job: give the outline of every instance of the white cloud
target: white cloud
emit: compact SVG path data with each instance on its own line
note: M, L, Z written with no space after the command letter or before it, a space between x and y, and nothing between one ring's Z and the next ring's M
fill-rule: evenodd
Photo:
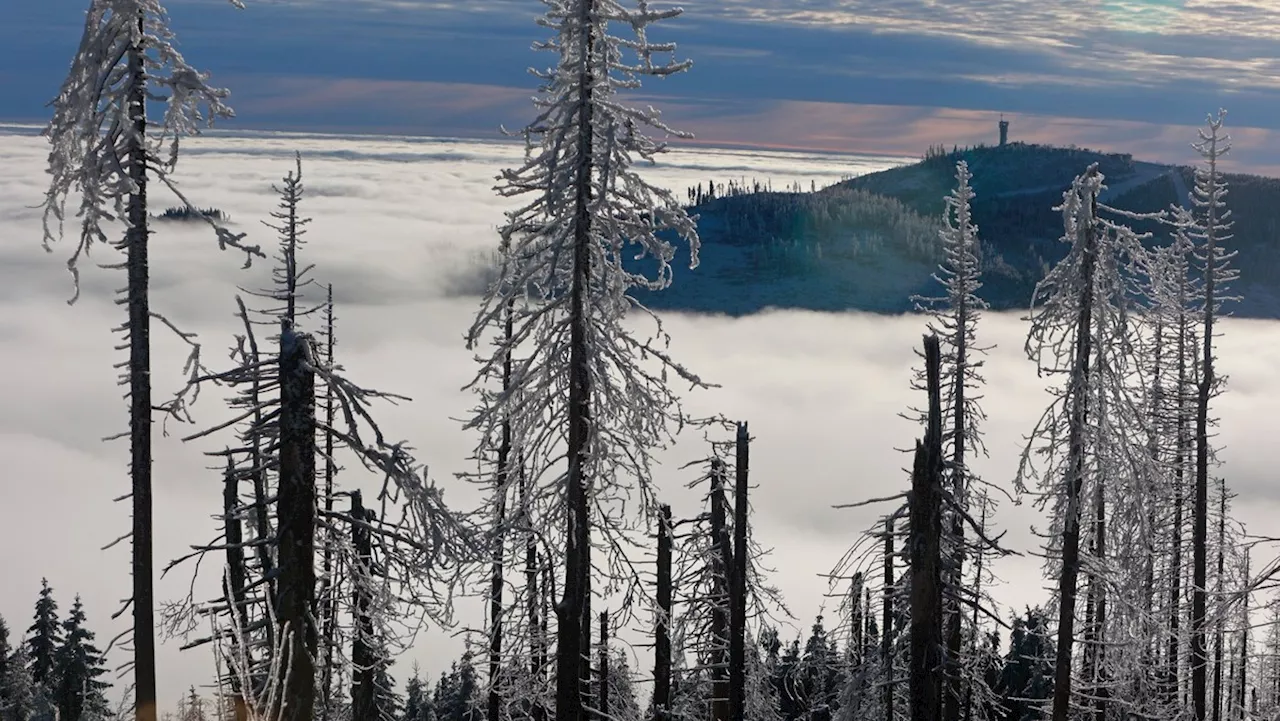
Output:
M472 400L458 389L470 380L474 367L460 340L476 306L475 299L449 295L446 280L466 267L472 253L491 247L504 204L489 191L496 172L520 157L515 146L449 140L265 135L250 138L214 137L193 142L180 176L194 201L226 210L255 240L271 246L270 232L258 224L276 204L269 185L290 169L294 149L303 151L310 233L306 252L320 280L334 279L340 299L338 353L354 379L414 397L413 403L379 409L389 435L408 438L458 505L470 508L475 492L452 481L452 473L464 470L473 441L451 418L464 416ZM43 145L34 137L0 135L0 269L0 399L0 457L4 458L0 567L7 569L0 610L15 628L24 629L42 576L48 576L65 608L76 591L84 595L92 624L105 642L124 626L107 618L129 591L127 550L98 551L127 527L128 508L108 501L126 491L126 445L98 441L125 428L125 409L111 364L120 358L108 329L121 321L109 293L121 280L114 272L85 270L86 295L75 308L63 304L71 288L62 263L67 246L48 256L38 248L38 213L27 208L41 200ZM772 312L740 319L673 314L667 321L677 358L722 388L691 396L688 409L748 420L758 440L752 451L757 538L774 549L775 578L804 629L822 602L823 574L879 513L878 509L835 511L831 506L901 489L907 457L891 449L909 446L919 431L896 414L918 401L907 386L923 326L919 318ZM1250 321L1225 323L1221 366L1235 389L1219 401L1225 473L1240 494L1240 516L1260 526L1280 501L1270 486L1268 419L1276 416L1274 367L1280 364L1280 323ZM154 241L155 306L207 343L207 361L217 366L238 327L233 315L233 285L256 287L265 281L266 263L240 272L238 257L217 252L205 231L160 224ZM188 444L157 437L155 471L158 566L211 536L221 482L202 453L221 447L214 440ZM987 432L992 458L978 469L997 484L1007 485L1020 442L1045 400L1032 367L1020 357L1022 326L1013 316L991 315L983 324L983 340L1000 344L988 363ZM771 177L776 185L830 181L884 161L809 154L709 150L677 152L650 174L677 189L709 179ZM161 649L162 704L170 707L185 686L209 682L213 664L205 651L179 652L172 641ZM679 465L705 454L692 434L666 455L657 480L681 515L696 512ZM1040 601L1038 563L1029 556L1000 564L1002 602L1015 605ZM413 658L433 677L461 649L459 640L435 631L423 636L394 674L403 680ZM159 394L177 387L184 348L158 328L153 366ZM1015 548L1031 550L1033 510L1006 504L997 519ZM195 409L202 425L227 417L212 392ZM185 593L187 572L180 569L159 584L161 599ZM475 619L476 603L467 600L460 612ZM213 592L207 576L197 585L201 595Z

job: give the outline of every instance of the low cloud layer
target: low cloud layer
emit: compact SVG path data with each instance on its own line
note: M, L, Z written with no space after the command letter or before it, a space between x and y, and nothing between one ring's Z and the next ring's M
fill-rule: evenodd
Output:
M498 170L519 160L520 148L496 143L261 134L254 137L214 137L193 142L180 174L183 186L200 205L225 209L252 240L270 248L273 234L259 223L277 203L270 185L290 169L295 148L304 155L305 214L314 218L305 251L320 282L333 282L339 302L339 358L354 380L414 397L413 403L377 409L389 436L410 440L454 504L469 509L478 501L474 490L451 480L466 465L474 440L452 419L465 416L473 400L460 390L476 369L461 341L478 301L452 292L449 282L497 244L494 233L505 205L490 192ZM29 135L0 135L0 364L0 455L7 465L0 486L9 513L0 529L0 567L7 569L0 610L15 628L25 629L42 575L48 577L65 609L76 591L84 596L92 625L104 642L124 626L107 618L129 589L127 549L97 550L126 530L129 508L109 501L126 490L127 443L99 441L126 428L126 411L111 363L122 360L109 329L122 321L111 292L124 280L117 272L85 268L85 297L68 308L67 245L48 255L39 249L39 211L43 142ZM831 506L891 494L904 487L907 456L892 449L909 447L920 430L896 414L923 401L908 386L924 326L920 318L796 312L770 312L738 319L677 314L666 318L676 357L720 388L689 396L689 411L748 420L756 440L752 450L757 539L774 550L775 579L797 617L794 634L805 628L822 605L826 573L883 509L836 510ZM1230 320L1223 327L1221 370L1229 376L1230 392L1217 402L1224 475L1239 494L1238 516L1260 531L1279 508L1269 423L1279 410L1280 323ZM241 271L241 256L217 251L207 231L183 225L158 224L154 241L155 307L205 342L206 363L219 369L238 326L233 314L235 287L262 287L269 264ZM1043 383L1021 353L1025 325L1014 315L991 314L982 322L982 342L996 345L986 368L987 443L992 455L976 467L989 481L1008 488L1022 439L1047 401ZM156 443L156 545L159 565L213 535L221 481L204 454L222 447L218 439L181 443L188 427ZM875 160L799 154L709 150L674 153L649 174L679 191L695 183L741 176L821 184L884 164ZM207 683L214 672L210 655L168 642L161 649L160 682L166 708L189 685ZM679 466L706 454L699 436L690 433L663 457L656 480L681 515L698 510ZM1013 607L1042 600L1038 560L1028 556L1000 562L998 600ZM403 680L414 659L433 677L461 649L460 640L432 630L400 662L394 675ZM157 328L154 364L158 398L179 386L184 346ZM1045 525L1033 509L1005 503L995 521L1015 549L1034 550L1030 524ZM209 392L194 410L202 426L228 418L216 392ZM186 592L190 571L184 567L160 582L159 597L173 600ZM476 623L477 605L464 601L460 617ZM343 483L373 482L353 469L343 474ZM197 596L214 593L207 573L197 583ZM95 260L110 263L116 256L102 248Z

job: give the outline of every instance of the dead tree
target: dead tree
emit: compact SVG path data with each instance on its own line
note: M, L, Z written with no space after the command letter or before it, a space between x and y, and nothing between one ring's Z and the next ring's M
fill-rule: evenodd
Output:
M369 584L365 581L373 576L372 544L362 494L357 490L351 493L351 538L354 554L353 575L360 580L352 584L353 592L352 607L355 632L352 639L351 661L352 665L351 704L352 718L364 721L379 721L376 705L376 692L375 673L378 662L373 647L375 632L371 611L372 603L369 592Z
M885 709L885 721L895 721L895 683L893 657L895 638L895 618L894 605L897 591L895 586L894 571L894 515L885 516L883 571L884 575L882 594L882 621L881 660L884 676L883 700Z
M597 708L600 719L610 719L610 681L609 658L609 615L607 610L600 612L600 640L598 646L598 676L599 680Z
M937 336L927 336L924 341L929 402L928 425L923 441L917 441L909 500L910 512L911 607L910 616L911 665L909 679L912 721L940 721L942 711L942 687L940 671L943 667L941 547L942 523L942 474L943 466L940 385L940 352Z
M726 520L725 469L723 462L716 458L712 460L710 497L711 536L714 547L712 554L713 594L711 616L711 685L712 689L711 706L711 721L729 721L728 669L729 655L729 579L732 573L733 554Z
M657 543L657 621L655 625L655 657L653 706L654 712L654 721L668 721L671 704L672 654L671 641L672 599L672 566L671 509L669 505L664 504L660 507Z
M735 487L733 560L730 577L729 686L729 710L732 721L745 721L746 658L745 653L747 593L747 566L748 562L747 543L749 506L748 491L749 438L746 422L737 424L735 443L736 458L735 463Z
M279 484L277 504L279 573L275 606L277 628L288 635L288 672L281 688L282 711L280 721L311 721L314 717L316 696L314 667L317 650L317 630L312 620L316 586L315 566L316 492L316 441L314 367L315 361L310 339L299 335L287 324L281 330L280 375L280 423Z
M223 512L226 547L226 572L224 600L233 619L232 627L231 650L235 657L250 653L250 646L244 632L248 625L246 611L246 569L241 520L239 513L239 475L236 471L233 460L228 456L224 479ZM248 721L248 708L240 675L235 673L229 673L227 680L231 690L234 721Z

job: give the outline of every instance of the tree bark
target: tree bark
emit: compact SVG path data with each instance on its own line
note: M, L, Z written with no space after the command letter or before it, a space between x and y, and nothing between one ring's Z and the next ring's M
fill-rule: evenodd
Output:
M672 563L671 508L665 504L659 508L659 522L657 546L657 589L658 621L655 631L655 658L653 707L655 721L668 721L671 699L671 675L672 655L670 633L672 614Z
M322 573L324 580L322 631L324 650L324 666L322 670L321 705L327 715L333 708L332 696L334 655L338 643L337 632L337 597L338 591L333 564L333 543L325 543L322 556ZM332 431L336 420L336 407L332 386L326 383L325 394L324 474L324 506L327 518L332 518L334 507L334 484L337 468L334 458L334 435ZM332 366L334 362L334 310L332 284L327 285L326 315L326 361ZM299 178L301 172L299 159Z
M1081 507L1081 495L1085 466L1084 433L1088 415L1088 392L1092 353L1092 303L1097 248L1096 227L1093 222L1097 212L1097 197L1092 195L1088 200L1090 204L1089 224L1086 230L1082 273L1083 277L1079 314L1076 325L1069 434L1068 464L1069 470L1067 515L1064 522L1062 569L1059 585L1059 618L1055 661L1052 721L1067 721L1070 709L1072 652L1079 568L1080 564L1079 551ZM1098 171L1094 165L1085 176L1094 177Z
M729 681L729 708L731 721L745 721L745 657L747 570L748 558L747 549L749 505L748 501L749 441L747 422L737 424L735 469L736 479L733 536L733 560L730 590L731 603L730 614Z
M362 525L369 517L363 505L360 490L352 491L352 521L351 534L357 568L351 575L356 581L352 583L353 593L353 612L355 628L352 644L352 674L351 703L352 719L362 721L379 721L377 714L375 681L377 660L374 655L372 641L375 632L371 616L371 599L367 591L373 575L371 540L370 530Z
M277 626L288 633L288 673L278 700L284 704L281 721L311 721L314 716L316 698L314 663L317 647L317 631L310 618L315 596L316 456L314 373L307 365L314 358L309 339L285 325L282 331L279 371L281 397L279 455L279 485L277 502L279 569L276 606Z
M586 721L583 698L589 688L590 618L589 614L590 578L589 480L586 476L592 411L589 349L587 345L587 296L589 292L592 233L591 222L592 182L595 169L593 141L594 27L595 2L583 0L577 17L581 58L577 92L579 96L576 178L575 183L572 266L570 297L570 338L566 499L567 515L564 595L557 609L557 721Z
M1206 721L1206 608L1208 509L1208 412L1210 396L1215 382L1213 348L1214 325L1216 310L1216 233L1218 197L1216 159L1216 131L1210 146L1209 186L1210 196L1207 201L1204 285L1203 336L1196 411L1196 458L1195 497L1193 509L1193 578L1191 624L1192 706L1193 721Z
M1221 495L1219 509L1218 537L1216 567L1216 602L1219 608L1215 622L1214 654L1213 665L1213 698L1212 721L1221 721L1223 705L1223 675L1222 671L1223 659L1225 608L1223 593L1224 585L1224 566L1226 503L1227 491L1225 481L1220 479Z
M714 583L711 625L712 650L711 687L711 721L728 721L729 713L728 673L729 641L728 637L730 596L729 589L729 578L733 572L733 557L726 525L725 470L723 463L718 459L713 459L711 469L710 511L712 542L715 550L712 554L712 563Z
M239 516L239 498L238 477L232 459L228 457L224 480L223 508L227 571L225 598L232 619L231 646L233 659L248 658L249 650L246 635L246 575L242 528ZM232 693L233 721L248 721L248 711L238 666L234 661L228 678Z
M882 594L882 624L881 657L884 677L883 700L885 711L885 721L895 721L895 706L894 687L895 683L893 661L894 623L896 615L894 611L895 582L894 575L894 519L891 514L885 519L884 552L883 566L884 570L884 580Z
M600 612L600 639L598 653L599 678L598 695L598 707L600 719L608 719L610 715L610 695L609 690L610 684L608 643L609 645L609 615L607 610Z
M132 591L135 713L137 721L157 721L154 612L152 514L152 406L150 368L149 233L147 212L146 91L144 13L140 8L135 22L136 35L127 53L128 92L127 101L131 133L127 136L128 176L134 187L129 196L127 209L128 227L125 240L127 284L126 296L129 346L130 456L132 518Z
M960 717L963 681L960 660L962 648L962 613L960 601L965 557L965 535L961 509L967 509L967 484L965 464L965 447L968 430L965 413L965 388L967 360L967 338L966 331L969 321L968 295L961 292L956 310L956 339L953 387L951 481L952 502L958 507L950 513L951 551L950 566L947 571L952 591L946 598L947 640L947 692L944 699L944 720L959 721ZM958 211L957 223L962 230L969 224L968 204L964 202L962 211Z
M489 688L487 702L487 721L500 721L501 707L501 698L499 686L503 637L502 627L505 538L505 531L498 533L492 555L490 602L489 675ZM501 438L497 459L495 493L497 497L496 523L499 528L504 528L506 499L510 484L510 461L512 438L510 419L504 418L501 425ZM511 354L508 346L504 354L502 369L502 390L504 394L510 390L511 368ZM506 305L504 324L504 340L509 344L513 335L513 301L509 300Z
M940 372L940 352L937 336L926 336L925 341L926 370L929 405L927 430L923 441L916 444L910 499L911 610L910 615L911 662L909 679L912 721L940 721L942 710L942 685L940 672L944 667L942 627L941 501L943 460L941 443Z

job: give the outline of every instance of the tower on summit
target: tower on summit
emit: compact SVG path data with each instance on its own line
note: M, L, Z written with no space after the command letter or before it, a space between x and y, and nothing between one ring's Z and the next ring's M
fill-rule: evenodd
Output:
M1002 114L999 121L999 145L1002 147L1007 145L1008 141L1008 137L1009 121L1004 119Z

